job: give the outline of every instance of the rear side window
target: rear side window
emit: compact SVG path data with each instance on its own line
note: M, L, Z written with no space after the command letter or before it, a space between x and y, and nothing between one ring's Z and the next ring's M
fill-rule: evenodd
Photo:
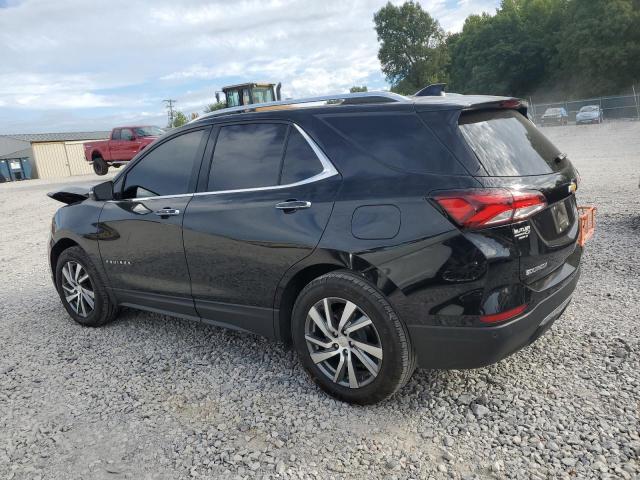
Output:
M121 136L120 138L121 133L120 129L116 129L118 130L113 130L111 139L114 140L120 140Z
M220 191L263 187L278 185L285 138L288 125L275 124L249 124L225 126L221 127L216 144L208 184L208 191Z
M463 136L489 175L494 176L520 176L549 174L559 170L564 166L563 162L557 162L560 152L533 124L518 112L514 110L495 110L491 111L466 112L461 115L458 126Z
M322 172L322 166L315 153L299 131L295 128L291 128L287 143L286 150L284 158L280 183L286 185L302 181Z
M420 173L461 174L467 173L453 156L436 137L430 129L425 126L415 113L392 113L385 114L337 115L326 116L322 119L344 137L371 156L383 164L406 171Z
M133 167L126 175L123 193L123 198L129 198L171 195L190 193L189 185L195 163L201 160L202 148L209 130L197 130L175 137L163 143L151 151Z

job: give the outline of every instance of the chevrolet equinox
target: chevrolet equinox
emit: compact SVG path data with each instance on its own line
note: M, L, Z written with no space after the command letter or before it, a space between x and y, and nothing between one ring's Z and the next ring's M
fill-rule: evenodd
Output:
M581 224L575 197L578 174L568 159L527 118L527 105L513 98L457 95L407 97L381 92L276 102L232 108L206 115L157 139L111 180L84 191L77 186L48 194L66 204L53 217L48 255L57 291L68 314L81 325L102 326L116 317L119 307L131 307L257 334L293 344L310 377L325 391L343 401L369 405L389 397L407 382L416 368L460 369L487 366L526 346L546 331L567 307L578 280L582 251Z

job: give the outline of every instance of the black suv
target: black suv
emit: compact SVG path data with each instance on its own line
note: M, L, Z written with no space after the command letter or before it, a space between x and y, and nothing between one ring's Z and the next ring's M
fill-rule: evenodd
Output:
M245 331L293 343L305 368L320 387L341 400L363 404L380 401L404 386L416 368L474 368L494 363L535 340L563 313L577 284L581 251L575 194L577 174L568 159L555 148L526 117L526 105L513 98L477 96L404 97L388 93L368 93L239 107L212 113L156 140L111 181L95 186L90 192L68 189L48 195L69 204L57 211L53 219L49 257L56 287L70 316L83 325L100 326L115 318L118 306L132 307Z

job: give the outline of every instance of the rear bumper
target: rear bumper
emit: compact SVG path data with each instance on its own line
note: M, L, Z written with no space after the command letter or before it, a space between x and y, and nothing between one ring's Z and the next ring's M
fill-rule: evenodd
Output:
M418 365L422 368L460 369L481 367L495 363L535 341L540 336L547 331L554 322L563 312L570 301L579 277L578 269L550 294L545 292L545 298L537 303L533 309L516 319L494 327L446 327L426 325L413 325L408 327L414 349L418 357Z

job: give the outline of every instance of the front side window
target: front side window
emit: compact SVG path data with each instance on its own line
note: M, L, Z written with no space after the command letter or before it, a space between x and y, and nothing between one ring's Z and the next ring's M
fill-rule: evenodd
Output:
M201 154L208 130L197 130L173 138L163 143L151 151L126 174L123 191L123 198L136 198L154 196L174 195L190 193L189 185L195 164L201 160Z
M208 184L208 191L221 191L264 187L277 185L280 173L280 167L288 124L252 124L221 126L216 143Z

